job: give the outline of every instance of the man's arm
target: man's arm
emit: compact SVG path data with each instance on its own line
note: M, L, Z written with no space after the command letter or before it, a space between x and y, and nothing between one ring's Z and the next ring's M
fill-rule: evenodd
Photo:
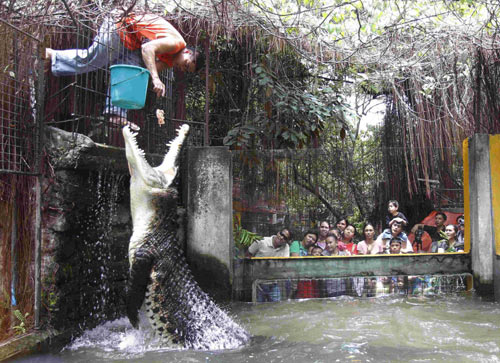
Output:
M161 69L159 71L156 60L156 55L165 53L168 54L174 54L179 48L181 44L185 45L184 40L175 35L169 35L168 37L164 37L152 40L144 44L143 45L141 50L144 63L151 74L153 82L153 89L158 97L165 96L165 85L161 81L158 74Z
M259 248L259 241L256 241L251 244L246 252L245 256L248 258L254 257L254 255L258 252Z

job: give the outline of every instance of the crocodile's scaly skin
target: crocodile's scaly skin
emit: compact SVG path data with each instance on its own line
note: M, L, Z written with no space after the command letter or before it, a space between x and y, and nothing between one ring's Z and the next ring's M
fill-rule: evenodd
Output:
M155 176L156 171L146 170L153 185L150 185L137 175L144 171L144 165L134 170L134 165L141 164L144 160L132 160L142 155L130 149L137 148L133 134L126 130L124 134L131 174L135 176L131 180L131 206L134 210L133 216L144 214L143 205L137 205L137 201L147 201L149 210L155 211L147 221L147 228L135 225L137 221L145 221L137 217L134 222L134 230L145 231L134 239L134 249L129 251L131 264L127 296L127 316L134 327L138 326L138 312L144 302L152 327L165 343L178 343L188 348L212 350L229 349L236 348L247 343L249 339L248 333L215 304L211 298L202 290L193 278L177 238L178 225L177 220L177 191L169 187L173 179L168 182ZM166 165L153 169L167 170ZM142 189L148 198L141 198ZM177 138L171 145L180 144ZM178 158L174 155L172 163Z

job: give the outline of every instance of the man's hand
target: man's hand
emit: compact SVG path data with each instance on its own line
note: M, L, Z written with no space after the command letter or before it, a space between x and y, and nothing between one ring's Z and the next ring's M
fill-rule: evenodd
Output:
M159 77L153 77L152 82L153 80L153 91L156 93L157 97L161 97L165 96L165 86L163 82L161 81Z

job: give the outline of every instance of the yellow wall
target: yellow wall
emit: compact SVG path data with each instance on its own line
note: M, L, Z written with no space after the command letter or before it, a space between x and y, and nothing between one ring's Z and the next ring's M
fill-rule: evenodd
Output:
M491 174L491 184L493 224L495 240L495 250L497 255L500 255L500 135L489 135L490 166Z
M464 227L465 227L464 246L464 252L470 252L470 233L471 229L470 220L470 203L469 180L469 152L468 154L469 146L469 140L465 139L463 142L463 175L464 197L464 218L465 222Z

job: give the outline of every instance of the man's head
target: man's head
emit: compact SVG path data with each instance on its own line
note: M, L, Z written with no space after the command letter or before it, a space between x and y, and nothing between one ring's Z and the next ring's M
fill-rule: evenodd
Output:
M398 254L401 252L401 248L402 242L400 239L393 238L390 242L390 254Z
M308 231L304 236L303 240L302 241L302 245L306 248L308 248L316 243L318 237L316 232L312 231Z
M283 246L291 240L291 234L288 229L284 229L279 232L273 237L273 245L276 249Z
M319 229L319 233L322 238L325 238L327 235L330 227L328 222L326 221L322 221L320 224Z
M404 222L404 220L400 218L393 218L389 224L389 225L391 229L391 233L393 237L395 237L399 235L402 231Z
M321 256L323 251L324 250L320 247L316 245L317 246L314 246L311 252L311 255L314 256Z
M442 212L438 212L435 216L435 223L437 227L441 227L447 219L447 218L446 214Z
M183 72L189 72L191 73L197 71L203 67L204 63L203 59L200 55L200 52L196 51L196 49L190 46L187 46L176 55L174 59L174 67L179 70Z

